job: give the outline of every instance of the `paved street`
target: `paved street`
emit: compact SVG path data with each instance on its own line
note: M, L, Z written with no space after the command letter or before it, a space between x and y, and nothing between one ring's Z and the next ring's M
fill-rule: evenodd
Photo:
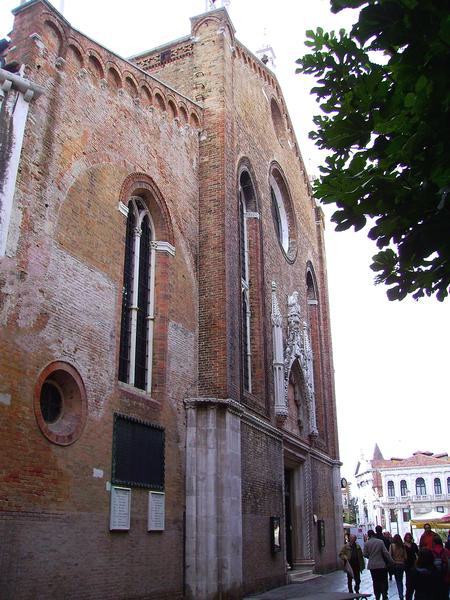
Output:
M258 595L249 596L244 600L295 600L299 599L312 600L317 593L317 600L324 596L325 592L348 592L346 577L343 571L337 571L321 577L304 583L287 585ZM372 583L369 570L365 570L362 575L360 593L373 593ZM400 600L394 578L389 584L389 600ZM369 598L374 599L373 595Z

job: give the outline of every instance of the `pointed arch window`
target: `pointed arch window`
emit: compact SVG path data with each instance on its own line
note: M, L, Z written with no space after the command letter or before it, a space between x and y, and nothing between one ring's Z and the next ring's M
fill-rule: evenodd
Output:
M323 386L323 380L321 328L321 319L318 293L316 279L313 267L310 262L307 267L306 278L306 286L307 308L308 322L313 362L314 386L316 406L317 423L319 434L325 438L327 429L327 417L324 404L325 400Z
M119 365L119 380L146 391L151 392L154 306L155 253L152 244L154 237L154 229L151 216L142 198L138 197L132 197L128 204L124 267L120 344Z
M251 317L250 294L249 242L248 238L247 221L247 214L249 210L248 204L252 198L253 192L250 177L245 170L241 175L239 182L239 207L240 249L241 275L241 306L242 338L242 365L244 390L252 392L252 374L251 365L252 361L251 342Z

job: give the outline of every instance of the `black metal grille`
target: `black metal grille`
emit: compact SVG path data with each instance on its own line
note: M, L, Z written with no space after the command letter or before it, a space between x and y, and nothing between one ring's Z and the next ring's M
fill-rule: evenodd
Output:
M142 232L140 240L139 273L138 296L137 326L136 339L135 386L141 389L146 389L147 364L148 350L148 332L147 321L149 306L150 268L150 248L151 234L148 216L145 216L142 223Z
M161 427L124 415L114 414L113 450L112 457L112 483L120 485L149 488L157 490L164 490L164 456L165 432Z
M127 224L125 250L122 298L121 330L120 335L119 370L119 381L128 382L129 378L130 347L131 331L131 310L133 287L134 249L134 232L136 220L132 205L130 202Z

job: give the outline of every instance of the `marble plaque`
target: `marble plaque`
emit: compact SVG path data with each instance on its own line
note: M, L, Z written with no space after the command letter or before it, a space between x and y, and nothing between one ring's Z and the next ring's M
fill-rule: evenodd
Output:
M111 489L110 523L110 530L130 530L131 503L131 489L122 487L112 486Z
M165 493L159 492L149 492L148 509L148 531L163 531L165 528Z

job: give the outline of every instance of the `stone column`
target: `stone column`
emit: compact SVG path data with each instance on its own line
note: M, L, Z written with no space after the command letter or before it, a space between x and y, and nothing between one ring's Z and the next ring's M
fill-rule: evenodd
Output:
M344 542L343 523L343 508L342 501L341 482L340 463L336 463L332 468L334 507L335 536L336 556L337 557L341 549Z
M312 486L312 467L309 453L306 457L304 464L305 490L304 500L305 502L305 524L304 522L306 543L305 552L305 559L309 560L313 560L314 556L313 535L312 529L313 515Z
M187 416L186 462L186 576L187 598L194 600L211 600L217 598L237 599L242 597L242 530L240 408L235 401L208 398L186 400Z

